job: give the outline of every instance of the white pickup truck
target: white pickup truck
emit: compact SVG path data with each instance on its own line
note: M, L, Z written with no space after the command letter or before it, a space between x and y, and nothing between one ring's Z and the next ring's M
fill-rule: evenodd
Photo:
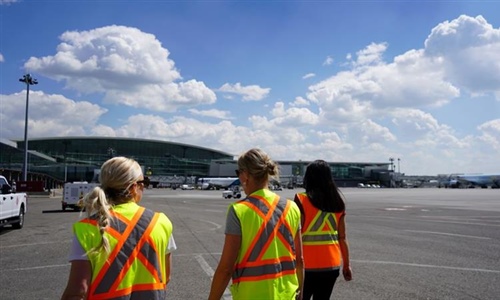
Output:
M0 175L0 186L1 190L0 201L0 227L3 227L4 225L11 224L13 228L18 229L22 228L24 224L24 217L27 210L27 193L15 193L5 177Z

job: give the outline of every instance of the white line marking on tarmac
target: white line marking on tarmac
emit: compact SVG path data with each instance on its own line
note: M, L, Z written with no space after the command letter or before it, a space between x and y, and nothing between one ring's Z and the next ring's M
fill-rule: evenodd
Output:
M198 262L202 268L208 276L213 277L214 273L214 271L208 264L204 258L199 254L198 253L195 257L195 258Z
M202 256L201 254L197 254L195 257L196 261L197 260L201 267L209 277L213 278L214 272L214 270L213 270ZM226 288L224 293L223 295L223 299L228 300L232 299L231 295L228 289Z
M215 228L210 228L210 230L216 230L221 228L223 226L217 223L206 220L201 220L199 221L205 222L211 224L215 226Z
M457 234L438 232L426 231L412 230L404 230L410 232L422 233L426 233L442 235L452 236L463 237L479 239L483 239L490 240L491 238L486 237L474 236Z
M359 260L351 259L351 261L363 263L384 264L390 264L397 265L410 266L427 268L448 269L452 270L469 271L477 272L492 273L496 273L500 274L500 270L494 270L482 269L472 268L454 267L444 266L434 265L430 265L411 263L394 262L386 261L379 261Z
M209 209L205 209L206 212L210 212L223 213L225 214L227 212L222 210Z
M20 268L10 269L13 271L22 271L29 270L40 269L51 268L66 267L71 265L68 263L66 264L52 265L38 266L32 267ZM6 269L5 271L7 271Z
M21 244L17 244L4 246L0 246L0 249L9 248L19 247L30 246L34 246L47 244L64 243L70 243L70 241L59 241L55 242L43 242L37 243Z
M500 224L496 224L478 223L466 222L450 221L430 220L426 220L426 222L444 223L451 224L475 225L483 226L500 227ZM377 216L367 215L356 215L356 217L370 218L383 219L405 220L408 221L421 222L421 220L417 219L413 219L398 217Z

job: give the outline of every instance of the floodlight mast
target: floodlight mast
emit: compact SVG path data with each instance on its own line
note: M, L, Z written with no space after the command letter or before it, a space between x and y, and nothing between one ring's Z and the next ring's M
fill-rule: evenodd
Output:
M29 95L30 85L34 85L38 84L38 81L31 76L31 74L27 73L29 74L23 75L23 78L19 79L19 81L25 83L27 91L26 96L26 102L25 119L24 142L24 153L23 172L22 170L23 176L23 181L27 181L28 158L28 138L27 140L28 132L28 122L29 100Z

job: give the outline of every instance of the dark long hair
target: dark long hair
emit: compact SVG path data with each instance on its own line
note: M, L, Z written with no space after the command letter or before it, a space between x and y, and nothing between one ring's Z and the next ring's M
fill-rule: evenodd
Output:
M306 192L313 206L323 211L330 212L340 212L345 210L345 203L344 198L334 181L333 178L330 167L326 161L322 160L316 160L308 165L305 174L303 182Z

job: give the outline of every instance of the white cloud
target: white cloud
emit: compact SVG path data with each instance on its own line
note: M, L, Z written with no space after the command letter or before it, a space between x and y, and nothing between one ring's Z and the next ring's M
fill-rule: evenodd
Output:
M463 138L457 138L454 130L449 125L441 124L430 114L416 109L397 109L392 111L393 117L392 122L396 125L395 129L403 141L410 142L416 145L431 145L443 149L464 149L472 146L472 141L470 135Z
M382 57L383 53L387 50L387 44L383 43L375 44L377 43L372 43L365 48L361 50L356 53L358 59L354 62L354 65L358 66L377 65L383 63Z
M39 58L31 57L25 64L25 68L36 72L59 81L65 81L66 87L74 89L84 94L97 93L103 93L105 102L123 104L135 107L141 107L157 111L174 111L179 107L214 103L216 99L215 93L205 86L204 82L193 80L185 82L177 82L181 77L172 60L168 58L169 53L153 35L145 33L135 28L114 25L87 31L70 31L63 33L60 37L62 43L58 46L56 55Z
M441 60L441 64L443 69L443 76L453 84L459 86L472 94L494 93L500 102L500 28L493 28L482 16L472 17L463 15L458 18L451 21L444 22L433 28L431 33L425 41L425 50L426 56L432 57Z
M4 58L2 54L0 52L0 62L4 62Z
M360 124L358 130L362 134L361 139L364 143L375 143L394 142L397 140L395 136L391 132L389 128L382 126L371 120L367 119Z
M314 73L309 73L305 74L302 78L302 79L306 79L311 78L316 76L316 74Z
M126 124L115 130L117 136L157 139L202 146L209 148L216 149L235 154L239 154L244 150L259 145L263 146L274 143L273 136L262 131L234 125L229 121L224 120L218 123L213 123L203 122L197 119L178 116L168 120L156 115L146 115L140 114L129 117Z
M229 111L224 111L216 109L202 110L192 109L187 110L194 115L200 116L209 117L220 119L234 119L234 117L230 115L233 114Z
M334 61L332 57L331 56L327 56L323 63L323 66L327 66L332 64Z
M413 170L414 174L432 174L434 170L446 170L450 173L455 172L499 171L490 162L498 162L499 134L497 121L486 122L477 128L479 134L458 134L451 126L441 123L430 112L443 110L457 98L477 95L490 96L500 96L500 70L499 29L494 29L481 17L474 18L462 16L452 21L440 24L430 33L423 49L413 49L396 56L392 61L386 61L384 57L388 43L371 44L354 55L347 55L346 69L309 87L306 97L319 111L320 120L318 126L331 126L344 135L342 141L353 146L356 151L351 152L352 157L361 157L365 160L379 161L381 155L402 158L406 170ZM342 150L342 154L349 154L348 150ZM370 131L377 132L369 136Z
M493 150L497 152L500 151L500 119L496 119L484 123L480 125L477 129L481 132L481 135L479 136L479 140L490 146Z
M74 101L61 95L53 94L45 94L43 91L30 91L29 104L29 111L28 134L33 137L62 136L74 136L85 135L87 131L94 127L101 116L105 114L107 110L95 104L85 101ZM2 111L0 109L0 120L10 120L9 122L3 121L0 127L0 136L6 138L17 139L23 135L26 103L25 99L26 91L21 92L8 95L0 95Z
M299 96L295 98L294 102L288 103L292 106L298 107L305 106L309 106L310 104L310 102L306 99L302 97Z
M269 88L261 88L260 86L256 85L242 86L239 82L233 85L226 83L218 89L219 92L237 94L243 96L242 101L259 101L268 96L271 89Z
M358 58L352 65L351 70L341 72L323 81L309 87L307 98L321 106L324 110L327 117L331 119L354 119L361 120L379 112L375 110L385 109L389 107L430 107L441 106L459 96L459 90L445 79L439 60L432 58L425 57L423 50L412 50L396 57L392 63L381 62L381 51L385 50L385 46L372 44L365 49L358 52Z
M284 126L283 125L294 127L292 126L311 125L315 125L318 123L319 119L318 115L314 113L307 108L303 108L291 107L287 109L283 102L276 102L273 109L271 111L271 115L275 118L272 120L272 124Z

